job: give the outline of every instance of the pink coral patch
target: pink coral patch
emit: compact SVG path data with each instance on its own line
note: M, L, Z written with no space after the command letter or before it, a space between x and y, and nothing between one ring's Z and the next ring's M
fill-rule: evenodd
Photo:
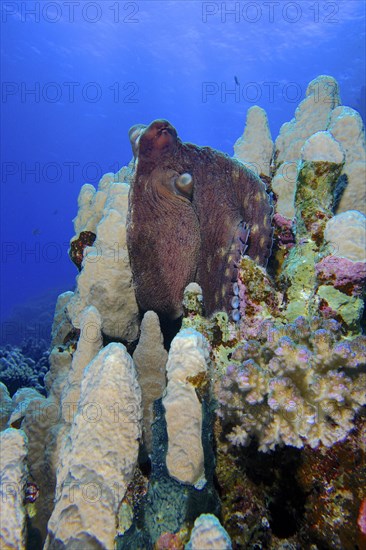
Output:
M155 545L155 550L183 550L184 547L179 534L167 533L163 533L159 538Z
M348 259L334 256L327 256L320 261L315 267L317 275L319 280L326 283L330 283L336 288L349 295L358 295L362 294L364 286L366 282L366 263L362 262L354 262Z

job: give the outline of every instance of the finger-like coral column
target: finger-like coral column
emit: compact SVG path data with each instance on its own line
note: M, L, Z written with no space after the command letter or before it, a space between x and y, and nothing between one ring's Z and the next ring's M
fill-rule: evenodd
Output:
M260 176L270 176L270 169L273 152L273 143L270 132L269 125L266 113L263 109L257 106L253 106L248 110L246 124L244 134L235 142L234 147L235 157L246 165L250 169Z
M142 391L143 413L143 439L147 450L150 454L152 447L152 424L154 420L154 410L153 412L154 401L161 398L166 385L165 367L168 358L168 354L163 345L163 336L161 332L158 315L152 311L145 312L141 325L141 333L138 345L133 355L133 359L137 369L139 383Z
M1 405L0 410L0 430L4 430L6 426L13 409L12 400L7 389L6 385L0 382L0 401Z
M128 205L129 185L119 182L114 184L112 175L102 179L96 197L101 196L95 205L95 218L93 222L86 222L93 213L85 209L84 194L90 192L89 188L81 192L80 211L75 221L75 230L95 228L96 238L92 246L87 246L83 252L83 259L81 272L77 278L77 289L68 306L68 312L74 326L80 329L80 314L86 306L93 305L98 309L102 318L102 328L104 333L110 337L129 341L133 341L138 336L138 310L134 290L132 286L132 277L126 243L126 220Z
M196 520L192 530L190 539L185 548L187 550L231 550L232 546L230 538L228 534L214 515L210 514L201 514Z
M22 426L28 438L28 467L33 480L39 488L40 496L34 504L36 514L31 518L32 528L37 529L42 541L46 540L47 524L53 508L58 457L61 414L61 396L68 378L72 361L72 349L69 344L69 335L73 328L65 313L66 307L73 295L72 291L59 295L56 305L52 333L52 349L49 360L50 364L50 369L45 377L45 381L48 397L40 396L31 400L27 408Z
M102 345L101 325L102 321L98 310L93 306L89 306L83 310L80 316L80 336L77 344L77 348L73 356L72 362L66 383L61 394L61 409L63 422L71 424L77 407L78 401L80 397L81 385L85 367L92 361L101 349Z
M25 487L27 472L26 460L27 452L27 438L25 434L22 430L18 430L9 428L0 433L1 466L0 473L0 495L1 499L0 516L0 548L3 550L22 550L26 548L25 515L25 510L23 502L25 495Z
M163 399L168 435L168 450L166 460L167 467L170 475L181 482L199 486L205 483L204 470L204 455L202 443L202 405L195 391L207 387L208 375L209 348L207 341L204 336L194 329L182 329L172 341L167 366L168 385Z
M321 132L316 133L307 140L302 150L302 161L299 167L295 197L296 215L296 244L290 251L284 264L281 277L286 289L287 305L285 316L291 322L300 315L316 314L320 300L315 295L315 286L316 282L315 265L321 258L324 253L321 248L324 240L324 232L327 221L332 217L332 209L337 181L341 173L344 161L344 152L340 145L329 132Z
M56 504L48 525L48 537L44 548L81 548L85 550L93 548L113 548L116 531L116 518L119 507L135 469L141 433L141 395L133 362L122 344L113 343L105 347L86 368L77 412L64 448L61 453L57 475Z
M287 218L291 219L295 216L294 197L296 184L297 164L301 155L301 149L307 139L316 132L326 130L332 110L340 105L339 88L334 78L326 75L321 75L309 83L306 92L306 96L296 109L295 116L291 121L282 125L280 133L275 142L275 155L276 171L272 183L272 188L278 199L276 207L278 213Z
M339 106L332 111L328 129L332 134L342 145L346 153L346 161L342 173L346 175L347 181L347 185L337 207L337 213L344 212L351 209L357 209L366 214L366 154L365 131L363 121L359 113L350 107L343 106Z

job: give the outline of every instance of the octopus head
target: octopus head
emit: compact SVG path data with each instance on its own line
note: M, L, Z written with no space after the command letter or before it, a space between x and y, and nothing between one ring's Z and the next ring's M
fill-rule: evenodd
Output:
M169 151L175 146L177 139L177 133L174 127L166 120L156 120L148 126L140 125L136 125L131 128L129 132L129 135L132 147L135 157L139 155L152 158L161 156L160 155Z

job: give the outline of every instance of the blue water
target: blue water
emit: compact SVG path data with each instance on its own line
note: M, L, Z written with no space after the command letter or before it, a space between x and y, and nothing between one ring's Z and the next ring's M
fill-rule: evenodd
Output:
M365 2L361 0L342 0L335 2L310 1L202 2L194 0L166 1L150 0L129 2L106 0L95 2L2 1L1 5L2 116L1 139L1 319L3 327L16 305L28 304L29 318L38 304L52 303L59 290L73 289L76 271L67 254L68 243L73 234L72 220L77 211L77 197L82 184L88 182L96 185L101 175L127 164L132 156L126 131L135 123L149 123L156 118L167 118L177 129L183 140L214 147L232 155L234 142L243 132L247 109L256 103L268 112L273 139L277 136L281 125L292 118L296 107L305 94L307 83L320 74L330 74L340 83L342 103L357 108L364 117L365 53Z

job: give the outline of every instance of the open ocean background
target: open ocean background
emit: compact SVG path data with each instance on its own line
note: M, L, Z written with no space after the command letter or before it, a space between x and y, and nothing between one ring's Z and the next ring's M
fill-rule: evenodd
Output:
M267 111L273 140L277 136L281 125L291 119L311 80L321 74L333 75L340 85L342 103L359 110L365 122L365 0L311 1L200 2L195 0L85 1L4 1L0 3L1 17L1 68L2 82L1 117L1 343L19 341L49 326L58 293L74 288L77 271L67 255L69 240L74 235L72 221L77 212L77 199L81 185L87 182L96 185L103 173L116 171L132 159L127 130L135 123L148 124L156 118L166 118L175 126L182 140L213 147L232 155L234 142L243 132L248 107L259 105Z

